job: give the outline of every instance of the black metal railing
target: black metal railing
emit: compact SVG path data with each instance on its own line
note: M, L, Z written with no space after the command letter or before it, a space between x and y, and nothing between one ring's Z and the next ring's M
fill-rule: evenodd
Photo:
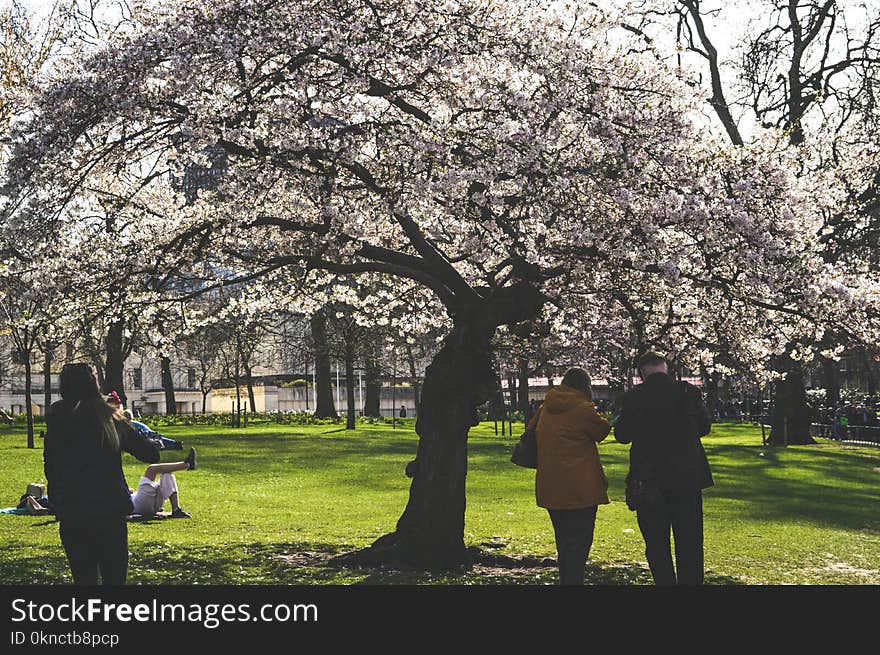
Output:
M846 442L864 443L880 445L880 427L872 426L843 426L827 424L812 423L810 429L811 436L831 439Z

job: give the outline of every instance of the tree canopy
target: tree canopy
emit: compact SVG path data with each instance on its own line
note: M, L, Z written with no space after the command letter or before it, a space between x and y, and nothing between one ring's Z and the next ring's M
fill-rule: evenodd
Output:
M821 262L817 237L824 214L847 200L834 181L796 178L797 157L784 154L771 137L756 146L734 147L709 135L692 118L699 105L667 69L608 37L613 20L597 12L573 18L534 6L481 1L412 3L343 1L306 3L248 2L166 3L140 11L135 31L113 35L103 49L60 65L43 82L30 119L16 126L7 186L6 217L25 216L59 240L62 226L77 226L67 240L120 261L150 262L153 270L178 270L180 261L211 260L246 275L309 270L354 277L368 273L390 275L429 290L453 319L473 305L491 305L495 325L531 318L540 306L557 315L557 327L578 334L585 326L575 315L611 315L615 294L644 307L649 330L676 316L675 337L703 339L720 316L736 317L724 337L755 357L775 350L788 330L815 330L832 317L863 339L871 322L865 314L876 282L857 269ZM219 147L228 160L216 189L185 205L174 184L188 168L205 164ZM536 292L525 307L524 286Z

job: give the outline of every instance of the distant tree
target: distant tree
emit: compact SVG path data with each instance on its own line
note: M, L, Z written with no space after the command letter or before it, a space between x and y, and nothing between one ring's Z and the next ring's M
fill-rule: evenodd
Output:
M325 309L320 309L312 314L310 321L311 334L315 352L315 387L316 401L314 415L319 418L338 418L333 399L331 376L330 351L327 334L327 319Z

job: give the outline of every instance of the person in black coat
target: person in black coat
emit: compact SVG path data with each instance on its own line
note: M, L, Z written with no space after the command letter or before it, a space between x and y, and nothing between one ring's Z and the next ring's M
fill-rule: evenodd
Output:
M160 460L159 449L129 425L118 408L111 406L101 393L93 371L88 364L65 364L60 375L60 392L62 399L52 404L47 413L44 447L44 469L48 486L48 495L60 524L59 532L76 585L96 585L100 574L102 584L120 585L125 583L128 567L127 515L132 513L132 501L122 468L121 453L125 450L144 462L154 463Z
M621 399L619 415L614 423L615 439L622 443L632 443L630 450L630 468L627 479L646 480L660 492L653 496L653 502L637 510L637 520L646 545L646 556L656 585L702 584L704 575L702 489L714 485L711 472L700 438L710 432L711 421L699 389L685 382L678 382L669 375L666 361L657 354L649 352L639 358L638 365L642 383L629 390ZM670 527L675 539L675 568L673 566L670 542Z

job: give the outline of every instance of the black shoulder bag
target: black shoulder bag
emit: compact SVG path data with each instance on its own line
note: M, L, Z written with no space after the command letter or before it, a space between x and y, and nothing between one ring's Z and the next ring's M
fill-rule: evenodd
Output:
M522 467L536 469L537 467L537 435L536 428L538 421L535 419L535 427L527 427L517 443L514 447L511 457L511 461L515 464ZM541 408L536 416L540 416Z

